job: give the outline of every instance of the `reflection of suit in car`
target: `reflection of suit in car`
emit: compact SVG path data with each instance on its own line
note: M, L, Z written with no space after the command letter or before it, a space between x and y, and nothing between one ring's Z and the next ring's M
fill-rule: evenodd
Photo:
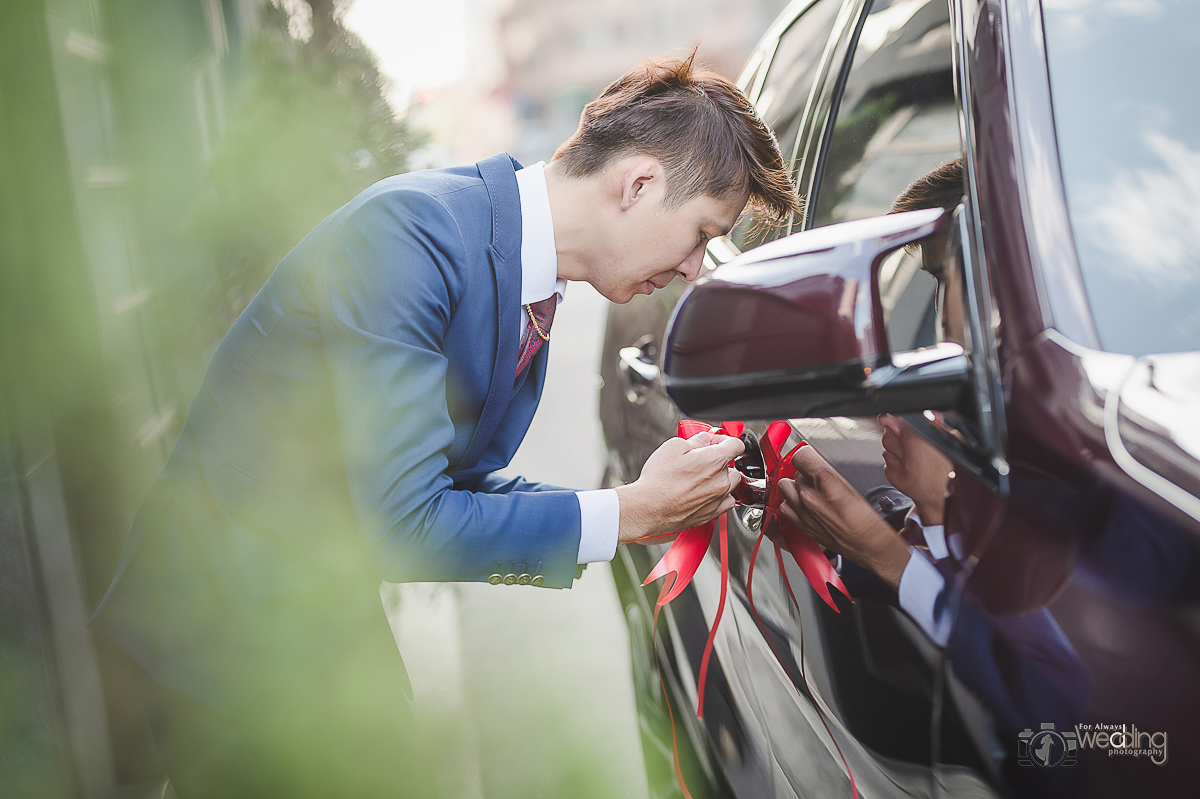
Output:
M580 535L580 506L573 492L493 474L508 463L530 424L541 393L546 363L545 347L515 381L521 316L521 215L513 160L499 155L475 166L397 176L378 183L321 223L284 259L217 349L166 467L137 517L128 545L96 620L154 680L205 706L243 717L283 719L298 702L336 714L370 671L389 692L403 677L378 596L378 581L484 581L497 572L529 574L532 583L567 588L574 578Z
M1091 680L1067 638L1045 608L1023 616L998 616L988 613L966 593L952 609L953 583L960 569L951 542L947 542L942 525L924 527L914 511L906 520L905 537L914 547L901 579L898 595L872 573L846 560L840 572L852 594L878 598L898 604L938 645L944 647L957 677L986 703L1006 741L1012 739L1023 729L1052 721L1065 730L1080 721L1090 702Z

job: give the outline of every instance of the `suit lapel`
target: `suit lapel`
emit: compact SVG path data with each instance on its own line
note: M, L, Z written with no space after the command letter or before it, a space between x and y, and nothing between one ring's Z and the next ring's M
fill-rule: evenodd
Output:
M521 283L520 247L521 243L521 214L515 172L521 166L506 154L499 154L476 164L488 192L491 208L491 240L488 254L493 270L496 289L496 315L498 350L484 407L471 441L459 462L459 468L469 468L475 464L490 441L511 400L519 346L518 336Z

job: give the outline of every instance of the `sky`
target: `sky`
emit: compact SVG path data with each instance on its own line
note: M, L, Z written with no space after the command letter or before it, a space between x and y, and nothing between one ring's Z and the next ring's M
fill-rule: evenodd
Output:
M393 86L388 99L399 113L407 108L416 92L444 86L462 75L467 62L464 0L355 0L344 20L345 26L358 35L376 55L382 72L392 80Z

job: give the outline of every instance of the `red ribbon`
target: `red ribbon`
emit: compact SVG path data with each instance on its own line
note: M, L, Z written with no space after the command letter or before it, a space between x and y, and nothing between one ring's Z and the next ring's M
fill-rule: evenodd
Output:
M772 525L777 527L782 541L818 595L836 612L841 613L833 599L828 585L832 585L848 599L852 599L843 582L819 545L779 513L783 498L778 486L781 479L795 477L796 470L792 462L793 455L808 443L803 440L785 455L780 454L791 432L791 426L786 421L774 421L768 428L766 435L767 446L761 448L768 475L768 500L761 529L769 536Z
M767 472L768 496L760 534L753 551L747 578L747 592L752 612L761 629L762 625L753 603L752 586L754 562L763 537L773 527L779 529L774 541L781 540L819 596L836 612L840 612L833 600L828 585L832 585L850 600L848 590L818 544L782 516L780 509L783 499L777 483L784 478L794 478L796 471L791 458L806 442L801 442L784 456L781 452L792 430L787 421L774 421L768 428L762 452ZM644 580L643 586L663 577L671 577L663 585L656 603L654 617L654 633L656 637L659 611L689 585L709 548L714 531L718 531L721 578L718 606L703 653L698 676L697 718L703 718L706 678L717 630L724 612L728 586L728 541L726 517L723 513L718 519L681 531L667 551ZM678 427L678 437L689 438L701 432L739 437L745 428L741 422L723 422L717 428L692 420L682 420ZM678 753L674 716L658 662L659 675L672 726L672 743L675 773L684 796L692 799L683 778ZM779 544L774 543L780 572L793 603L799 608L784 567ZM838 744L833 740L849 776L855 799L859 796L853 777ZM769 637L763 634L781 665L783 661ZM827 732L833 737L818 706L817 711ZM801 676L811 697L801 662ZM652 536L642 540L666 537Z

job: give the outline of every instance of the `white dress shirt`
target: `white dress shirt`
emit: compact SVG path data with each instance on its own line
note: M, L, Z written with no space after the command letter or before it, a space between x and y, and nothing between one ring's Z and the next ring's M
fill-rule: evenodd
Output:
M565 297L566 281L558 276L552 217L544 171L545 162L539 162L516 171L522 223L521 264L522 271L520 328L517 336L522 334L530 319L524 307L557 294L560 305ZM581 533L577 564L612 560L616 552L620 515L618 494L614 489L575 492L580 510Z
M925 632L932 640L941 646L945 646L949 637L952 619L943 609L939 611L938 598L946 589L945 580L934 564L952 554L961 561L962 553L961 535L954 535L947 542L944 525L923 525L914 508L909 514L908 521L913 522L920 528L929 551L927 555L918 549L910 548L910 558L901 576L898 589L900 606Z

